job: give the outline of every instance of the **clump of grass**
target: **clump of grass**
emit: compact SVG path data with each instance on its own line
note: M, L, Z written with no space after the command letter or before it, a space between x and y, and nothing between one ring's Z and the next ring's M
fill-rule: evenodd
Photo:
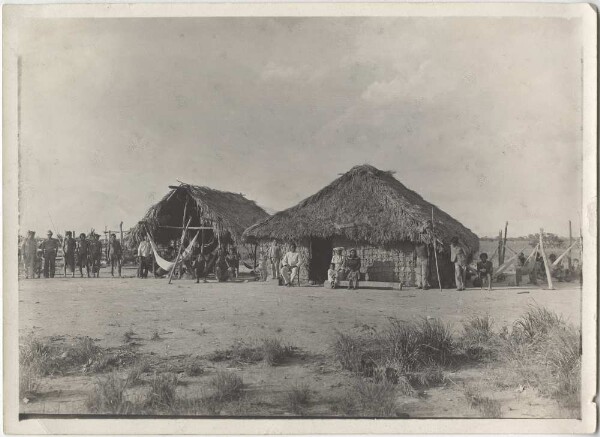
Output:
M128 386L130 387L141 384L143 382L141 376L145 373L149 371L149 366L147 362L142 360L135 363L129 370L126 381Z
M362 415L370 417L393 417L397 416L396 400L397 390L395 385L386 380L374 382L361 378L356 381L353 392Z
M414 374L432 374L431 369L438 365L443 365L448 363L453 354L454 346L450 327L435 319L424 319L418 322L408 323L395 319L391 319L388 328L380 333L376 332L354 335L337 332L333 347L333 351L336 358L344 368L360 375L369 377L374 376L377 372L384 374L388 380L399 380L403 375Z
M135 333L132 329L130 329L124 333L123 338L123 342L126 343L130 342L134 339Z
M21 367L38 376L45 376L65 373L70 371L79 370L87 371L91 370L96 372L105 371L116 363L103 349L95 345L93 340L88 337L79 338L73 343L69 345L56 345L47 340L44 340L30 336L21 343L19 349L19 358Z
M93 413L129 414L133 411L133 406L131 402L126 399L125 392L127 388L127 382L120 379L116 373L110 373L107 377L97 381L94 389L88 398L86 404L87 408Z
M266 338L262 340L261 348L262 352L262 357L265 363L271 366L274 366L282 363L285 359L294 356L294 351L292 346L282 344L281 340L274 338Z
M213 390L212 399L213 399L219 402L225 402L237 400L242 396L243 382L242 378L238 375L232 372L226 371L220 371L209 381L209 385Z
M515 323L516 330L523 334L528 340L533 341L542 338L554 329L563 327L565 323L559 315L543 307L535 306L530 306L529 310Z
M531 307L514 325L512 330L501 345L502 349L501 354L505 363L511 371L508 376L514 384L534 387L542 394L555 400L574 417L580 416L581 366L581 330L568 325L560 316L553 312L541 307Z
M21 366L19 370L19 393L20 399L28 398L36 394L39 389L40 385L40 380L37 374L33 370L30 366Z
M492 358L498 353L498 343L497 338L493 330L493 321L487 313L485 316L476 316L463 323L463 328L464 332L458 341L459 347L468 359L477 361Z
M167 372L165 373L155 373L150 382L150 391L147 393L145 405L154 409L170 411L175 411L176 403L176 390L178 383L178 379L176 375Z
M188 376L193 377L198 376L204 373L204 367L199 363L195 361L187 365L185 369L185 374Z
M162 339L157 331L154 331L150 339L152 341L158 341Z
M501 407L499 401L493 399L482 394L480 389L472 385L466 385L463 389L463 393L470 406L479 410L485 418L498 418L502 417Z
M303 414L310 402L312 393L308 384L303 383L293 386L286 396L287 403L289 410L295 414Z
M251 364L263 361L269 365L274 366L280 364L286 359L294 355L294 347L290 345L284 345L279 338L265 338L258 342L248 343L241 341L236 342L231 348L223 350L217 350L208 356L209 360L214 362L227 361L233 361L239 364Z
M33 336L29 336L23 340L19 346L19 361L21 369L26 369L26 371L32 375L40 376L53 375L58 369L58 363L56 362L59 355L57 348L47 341L43 341Z

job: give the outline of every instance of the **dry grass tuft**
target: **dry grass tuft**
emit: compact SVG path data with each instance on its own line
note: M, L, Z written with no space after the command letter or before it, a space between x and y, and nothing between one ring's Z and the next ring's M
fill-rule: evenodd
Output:
M295 414L302 415L306 410L310 402L312 396L312 392L309 385L305 383L301 383L293 386L286 396L286 399L289 410Z
M262 339L258 342L248 343L241 341L236 342L231 348L223 350L217 350L208 356L209 360L214 362L227 361L232 361L238 364L254 364L262 361L271 366L282 364L288 358L294 355L295 347L283 344L280 339L272 337Z
M220 371L209 381L209 385L214 391L211 397L218 402L225 402L237 400L242 396L243 382L242 378L238 375L232 372L224 371Z
M150 381L150 390L146 396L145 406L162 411L175 412L176 410L176 390L178 383L178 379L175 374L166 372L167 373L155 373L153 378Z
M127 388L127 381L121 380L116 373L110 373L107 377L97 381L94 389L87 400L86 405L90 412L95 413L124 414L131 414L134 408L131 402L126 399L125 392Z
M472 385L466 385L463 389L463 393L470 406L479 410L484 418L501 418L502 416L500 402L489 397L483 396L480 389Z

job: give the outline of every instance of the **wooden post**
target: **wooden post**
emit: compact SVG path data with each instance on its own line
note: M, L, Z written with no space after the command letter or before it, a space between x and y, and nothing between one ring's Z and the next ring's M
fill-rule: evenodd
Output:
M548 284L548 289L553 290L554 289L551 276L551 272L548 258L547 258L543 242L543 228L541 228L540 231L540 246L539 248L543 258Z
M180 257L184 243L184 239L187 231L187 226L190 226L189 225L191 221L191 216L188 221L186 226L182 232L182 235L178 252L175 262L170 272L169 273L169 277L168 284L171 284L173 273L176 267Z
M499 265L502 265L504 262L503 252L502 241L502 232L500 229L499 233L498 244L498 257Z
M436 265L436 270L438 282L438 284L440 292L442 292L441 279L440 280L437 252L436 238L435 234L434 219L434 211L432 206L432 236L433 242L434 254Z
M256 272L257 264L257 251L258 243L255 243L254 252L254 261L253 266L254 264L254 269Z
M507 234L508 220L505 224L504 236L503 240L502 251L502 262L504 263L506 252L506 246Z
M120 232L120 243L122 247L123 245L123 222L121 221L119 226Z
M571 247L573 243L572 232L571 220L569 220L569 246ZM569 251L568 260L568 266L570 272L572 269L572 257L570 252Z

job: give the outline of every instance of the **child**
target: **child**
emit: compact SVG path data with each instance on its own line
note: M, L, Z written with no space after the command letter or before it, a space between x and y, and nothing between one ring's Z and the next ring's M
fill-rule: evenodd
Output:
M335 264L331 262L328 272L328 281L329 285L332 289L336 288L337 282L336 284L337 276L337 272L335 268Z
M480 260L477 264L477 271L480 281L481 290L483 287L484 279L487 279L488 286L488 290L492 290L492 278L493 266L491 261L488 261L488 257L487 253L480 253Z

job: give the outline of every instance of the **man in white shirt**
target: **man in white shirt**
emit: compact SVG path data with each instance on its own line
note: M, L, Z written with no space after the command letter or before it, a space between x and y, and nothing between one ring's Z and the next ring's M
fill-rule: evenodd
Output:
M299 267L301 263L300 253L296 252L296 246L293 242L290 246L290 250L284 256L281 261L282 266L281 270L281 274L284 280L284 285L290 287L298 273Z
M149 240L149 237L146 233L145 239L140 242L138 249L139 269L138 274L140 278L147 278L150 265L151 261L152 248L151 244Z

